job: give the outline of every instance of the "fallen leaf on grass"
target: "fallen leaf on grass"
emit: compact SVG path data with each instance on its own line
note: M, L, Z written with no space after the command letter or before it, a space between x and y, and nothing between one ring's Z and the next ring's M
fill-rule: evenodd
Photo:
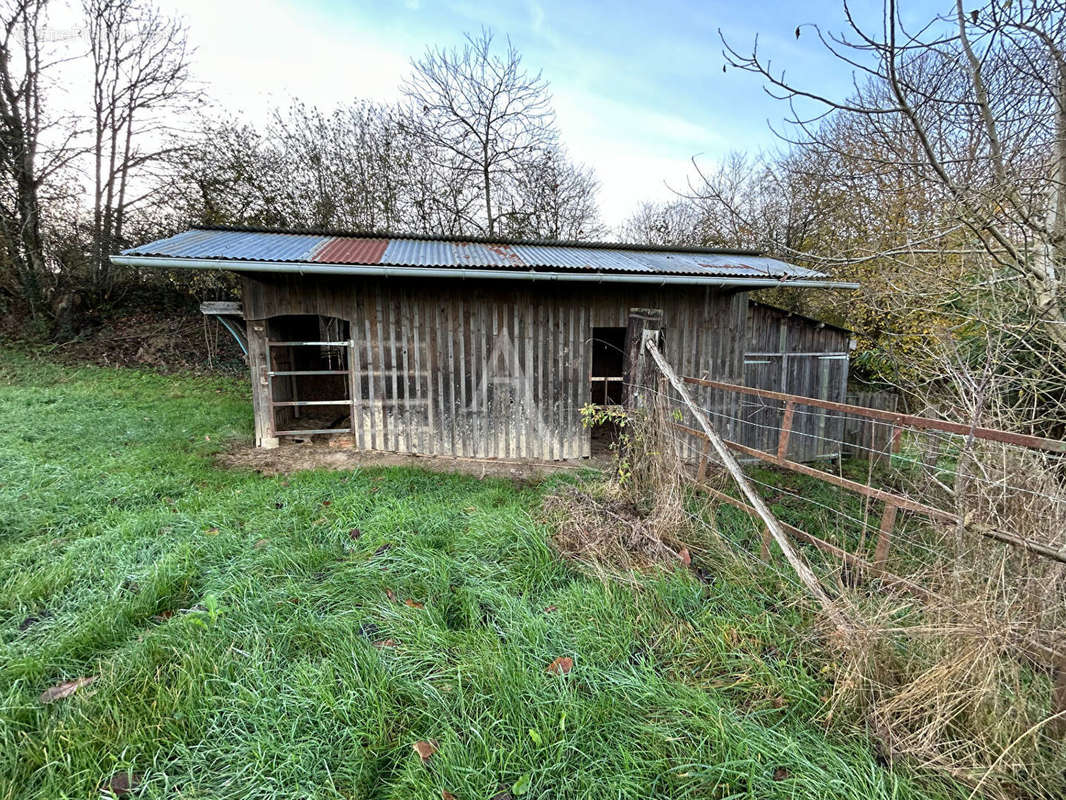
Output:
M413 608L420 609L424 608L424 604L410 599L405 600L405 604Z
M82 677L51 687L40 695L39 700L42 704L48 704L60 699L63 699L72 695L79 689L89 685L97 679L94 675L89 677Z
M438 746L434 739L429 741L418 741L412 744L412 748L419 756L423 764L427 762L434 753L437 752Z
M393 647L397 647L398 643L393 639L390 638L382 640L373 642L373 646L378 648Z
M442 789L441 792L441 796L442 800L458 800L457 796L450 792Z
M544 609L544 613L551 613L556 612L558 607L555 605L550 605Z
M126 772L113 775L104 786L103 790L111 793L114 797L121 798L127 797L139 787L143 779L142 773L130 773Z
M397 602L397 596L391 589L387 588L385 590L386 597L393 602Z
M265 538L260 538L262 539L257 540L254 545L255 549L261 549L265 547L269 544L269 540Z
M532 778L531 773L526 773L515 782L511 788L511 791L516 795L523 795L527 793L531 787L532 783Z
M564 675L569 673L573 666L573 660L569 657L558 657L548 665L547 670L553 674Z

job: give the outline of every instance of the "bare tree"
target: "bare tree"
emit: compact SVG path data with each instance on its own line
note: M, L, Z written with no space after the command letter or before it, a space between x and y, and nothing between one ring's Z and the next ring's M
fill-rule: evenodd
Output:
M572 163L564 152L558 148L546 152L526 165L515 176L516 189L513 208L505 216L505 222L502 232L511 237L574 241L583 240L595 240L603 237L605 229L600 221L596 198L599 187L598 181L589 167Z
M267 132L269 145L276 149L278 167L284 174L287 187L285 195L291 206L288 213L294 224L315 227L370 231L395 229L408 223L411 188L405 179L414 157L409 136L400 121L400 112L393 107L364 101L358 101L327 113L297 102L286 112L276 111Z
M198 96L189 83L189 52L184 24L163 15L153 4L140 0L83 0L93 72L93 179L92 264L91 287L97 300L106 298L113 287L109 257L123 241L123 225L130 210L161 188L158 181L143 180L166 152L166 134L173 129L173 115Z
M44 143L45 133L62 121L48 118L43 108L42 83L49 70L58 63L43 52L45 0L6 0L0 7L0 165L0 230L5 258L14 274L14 288L33 319L37 319L44 309L48 287L48 274L41 216L41 191L46 182L68 165L75 152L70 144L77 131L66 121L66 133L57 132L50 147Z
M522 68L520 56L508 40L504 53L495 53L492 34L485 30L479 36L468 36L462 49L429 49L423 58L413 63L414 72L403 88L411 106L411 122L418 137L428 145L430 162L437 168L460 175L479 189L480 202L475 215L457 207L465 225L491 236L501 228L501 220L515 208L508 198L514 191L514 178L529 164L555 149L557 138L547 85L539 74L531 75Z
M173 177L164 193L181 215L192 220L354 230L404 230L436 235L488 234L543 238L586 239L603 235L595 199L598 184L590 169L573 163L556 141L546 90L541 79L526 77L512 48L505 60L492 55L490 35L470 40L463 54L430 51L436 67L420 73L426 82L432 75L441 78L439 102L464 111L462 116L410 102L395 106L359 101L327 111L296 102L288 109L277 109L267 125L259 130L237 121L201 117L194 138L183 137L169 159Z
M673 201L661 203L644 202L623 224L620 232L621 240L625 242L659 246L704 246L706 242L701 230L700 211L696 204L685 198L680 198Z
M935 218L924 217L911 239L887 255L944 245L961 228L969 232L970 243L983 251L989 263L1006 272L1022 288L1033 313L1060 352L1066 352L1066 295L1062 275L1066 262L1066 194L1061 187L1066 173L1066 20L1060 0L1017 2L995 0L976 10L967 10L956 0L954 12L913 30L904 25L895 0L886 0L882 25L872 32L858 23L845 5L849 34L837 35L814 29L821 42L842 62L866 78L850 98L834 98L789 81L754 49L744 55L726 42L726 58L731 65L761 75L772 95L788 101L794 111L789 119L797 134L787 137L798 144L834 152L840 145L824 136L831 128L818 123L827 113L856 119L882 150L868 172L892 176L881 185L881 192L941 194L952 212ZM900 218L905 227L915 220Z
M193 133L178 139L166 157L167 181L160 197L161 204L172 209L183 223L286 226L292 224L285 218L280 198L284 178L268 136L242 121L205 115L197 118L193 125Z

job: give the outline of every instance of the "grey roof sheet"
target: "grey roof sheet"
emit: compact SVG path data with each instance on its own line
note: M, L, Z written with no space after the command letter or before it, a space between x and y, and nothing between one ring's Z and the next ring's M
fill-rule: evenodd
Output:
M195 228L174 236L129 249L121 255L193 259L217 259L243 262L241 269L254 269L250 262L277 262L319 264L374 264L415 267L574 270L618 273L794 279L823 279L825 274L761 255L741 252L655 248L618 244L532 243L401 236L386 234L324 234L280 231Z

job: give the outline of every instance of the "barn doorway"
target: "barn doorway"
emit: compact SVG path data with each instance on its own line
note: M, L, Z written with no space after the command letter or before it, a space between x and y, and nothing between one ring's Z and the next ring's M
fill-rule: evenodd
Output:
M623 398L623 382L626 327L593 327L592 332L592 343L589 403L601 406L621 406ZM592 456L608 454L617 441L619 432L617 424L613 422L605 422L595 426L590 431Z
M269 318L267 326L267 352L271 410L277 436L292 436L351 432L351 400L349 355L351 343L348 320L318 315L286 315Z

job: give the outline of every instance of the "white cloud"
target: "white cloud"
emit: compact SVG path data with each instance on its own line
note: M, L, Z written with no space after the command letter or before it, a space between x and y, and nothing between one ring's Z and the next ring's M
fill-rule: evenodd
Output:
M709 129L681 117L580 92L557 92L555 97L559 123L567 147L574 159L594 167L601 184L600 204L604 220L611 226L620 225L643 201L663 201L675 199L677 191L684 191L693 172L690 159L695 155L706 154L711 161L725 146L724 140Z
M399 82L408 69L408 56L383 43L355 18L327 18L312 9L280 0L217 3L212 0L186 0L181 7L190 27L190 37L197 47L194 65L197 76L208 83L208 93L230 107L257 115L275 104L287 102L290 97L297 97L306 102L327 107L358 97L389 101L399 96Z

